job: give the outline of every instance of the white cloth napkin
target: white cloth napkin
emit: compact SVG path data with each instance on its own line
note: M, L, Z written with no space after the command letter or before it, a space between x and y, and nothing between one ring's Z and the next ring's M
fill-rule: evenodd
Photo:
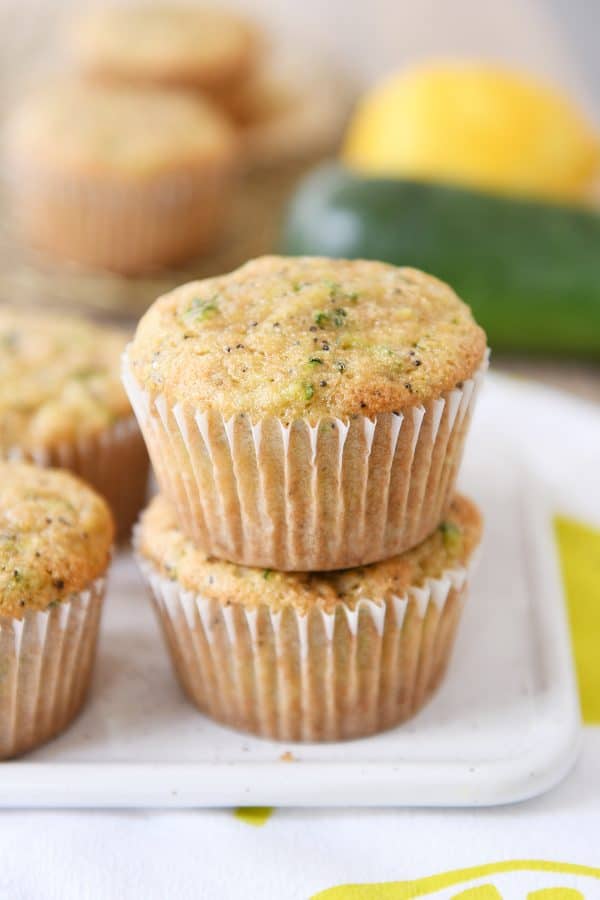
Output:
M0 896L5 900L186 900L303 900L334 885L414 879L448 870L522 858L600 866L600 729L587 729L583 753L574 773L552 793L524 804L485 810L277 810L261 828L236 819L231 811L145 812L5 812L0 815Z

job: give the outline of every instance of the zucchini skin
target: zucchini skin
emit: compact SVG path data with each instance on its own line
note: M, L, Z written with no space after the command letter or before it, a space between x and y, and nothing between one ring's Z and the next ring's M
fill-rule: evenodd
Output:
M375 259L422 269L448 282L473 309L474 317L483 326L493 349L600 358L600 215L593 210L504 197L432 183L358 176L335 164L325 164L306 176L291 201L283 227L281 251L288 254Z

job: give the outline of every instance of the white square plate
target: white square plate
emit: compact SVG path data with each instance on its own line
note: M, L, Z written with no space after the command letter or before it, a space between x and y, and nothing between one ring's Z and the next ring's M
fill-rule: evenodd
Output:
M355 806L359 805L474 806L517 801L545 791L564 776L575 760L580 736L579 710L549 505L540 486L516 460L518 448L507 444L489 424L475 428L462 478L463 488L481 504L486 522L482 553L464 612L454 656L445 683L426 708L408 724L378 736L344 743L317 745L279 744L233 732L204 718L186 701L175 682L150 603L130 556L118 557L111 578L95 677L89 703L71 730L22 760L0 764L0 806L59 807L173 807L253 805ZM289 750L293 761L281 759Z

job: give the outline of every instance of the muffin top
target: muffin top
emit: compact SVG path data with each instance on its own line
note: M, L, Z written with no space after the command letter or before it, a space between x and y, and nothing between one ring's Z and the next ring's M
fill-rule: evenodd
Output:
M73 318L15 311L10 308L0 307L0 458L16 448L27 450L50 448L64 442L96 433L118 420L131 415L130 405L119 381L119 359L126 339L123 333Z
M186 401L203 410L216 409L226 417L241 413L257 418L272 415L283 419L363 416L391 412L435 398L470 377L485 357L485 334L474 321L469 309L445 283L416 270L371 261L312 258L263 257L248 263L230 274L184 285L158 299L142 319L127 355L135 376L152 396L163 392L172 403Z
M123 177L141 179L158 176L173 169L191 167L232 158L235 151L235 135L225 116L209 101L201 97L153 89L126 88L66 81L51 84L26 98L9 119L7 127L7 149L17 166L22 158L30 159L61 172L101 177Z
M86 14L74 23L69 35L71 47L74 55L85 70L108 77L171 84L185 84L207 88L218 87L245 72L255 53L255 33L247 21L225 10L210 7L161 4L157 5L119 6L100 8Z
M66 472L17 463L0 463L0 615L22 617L27 610L44 610L58 602L68 600L71 594L86 589L94 579L103 574L109 563L114 530L111 514L104 500L77 478Z
M410 586L419 586L429 577L439 577L445 569L465 565L480 540L482 527L480 515L474 503L459 495L455 497L442 523L430 537L411 551L382 562L360 568L320 573L289 573L245 567L206 556L178 529L172 508L163 495L155 497L143 515L136 536L138 553L165 577L179 583L183 588L224 604L237 603L250 608L265 604L275 611L290 606L304 613L314 605L330 612L340 600L353 608L361 599L384 600L403 595Z

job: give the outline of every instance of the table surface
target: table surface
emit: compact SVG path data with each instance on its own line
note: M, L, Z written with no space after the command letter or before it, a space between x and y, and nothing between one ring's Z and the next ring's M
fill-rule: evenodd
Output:
M520 357L499 357L493 356L493 369L519 377L535 380L552 387L567 391L587 400L600 403L600 363L580 363L571 361L531 360Z

